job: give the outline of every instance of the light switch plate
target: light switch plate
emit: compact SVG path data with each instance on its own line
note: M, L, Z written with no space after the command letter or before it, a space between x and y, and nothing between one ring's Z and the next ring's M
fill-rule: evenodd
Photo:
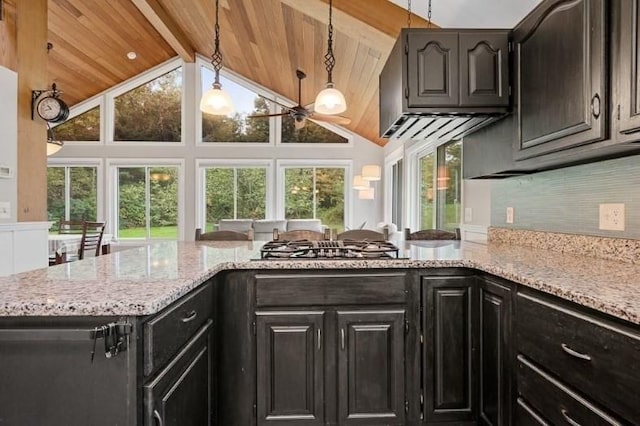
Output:
M506 223L509 224L513 224L514 222L514 208L512 207L507 207L506 210Z
M11 216L11 210L10 212L11 203L9 202L0 202L0 219L9 219Z

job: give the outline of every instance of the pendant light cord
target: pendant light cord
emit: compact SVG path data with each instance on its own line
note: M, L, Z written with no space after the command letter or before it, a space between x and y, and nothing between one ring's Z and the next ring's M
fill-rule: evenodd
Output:
M325 59L324 63L328 74L328 84L333 83L332 78L332 71L335 65L335 58L333 52L333 36L332 13L332 0L329 0L330 9L329 10L328 36L328 47L327 52L324 57Z
M215 34L214 45L214 53L212 54L211 61L215 72L215 76L214 85L220 85L219 78L219 72L222 67L222 55L219 48L219 0L215 0L215 23L214 30Z
M407 27L410 28L411 28L411 0L408 0L408 8L407 23Z
M432 13L432 4L431 0L428 0L428 16L427 14L428 20L428 28L432 28L432 23L431 19Z

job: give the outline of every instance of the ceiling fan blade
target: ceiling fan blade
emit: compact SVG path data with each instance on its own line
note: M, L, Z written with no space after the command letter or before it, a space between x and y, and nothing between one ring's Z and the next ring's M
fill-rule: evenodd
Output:
M252 115L246 117L248 118L262 118L269 117L286 116L291 114L289 112L285 112L283 113L270 114L258 115Z
M337 115L327 115L315 113L309 117L315 120L343 125L347 125L351 123L351 119L349 118Z

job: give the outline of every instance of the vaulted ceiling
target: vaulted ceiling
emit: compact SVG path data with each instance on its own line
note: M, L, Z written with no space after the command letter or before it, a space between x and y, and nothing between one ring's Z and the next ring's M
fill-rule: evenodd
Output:
M49 0L49 37L53 47L49 55L49 76L64 92L65 101L73 105L179 54L186 61L193 61L196 53L209 57L213 51L214 0ZM326 82L327 77L323 61L327 46L328 0L220 0L220 23L221 45L225 67L289 99L297 99L296 69L302 69L307 74L302 93L303 104L310 103ZM353 120L347 128L380 145L386 142L378 137L378 76L400 29L407 25L407 11L387 0L333 0L334 50L336 59L333 80L346 96L348 109L345 115ZM412 26L426 26L424 19L413 15ZM137 53L136 60L129 60L126 55L130 50Z

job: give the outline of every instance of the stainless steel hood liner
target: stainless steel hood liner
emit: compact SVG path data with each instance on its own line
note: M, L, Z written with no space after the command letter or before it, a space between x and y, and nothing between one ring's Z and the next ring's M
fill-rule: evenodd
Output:
M416 114L408 113L401 116L387 131L383 136L385 137L403 140L419 140L430 141L437 140L443 142L460 139L465 136L501 118L504 114L497 113L493 114L473 115L466 115Z

